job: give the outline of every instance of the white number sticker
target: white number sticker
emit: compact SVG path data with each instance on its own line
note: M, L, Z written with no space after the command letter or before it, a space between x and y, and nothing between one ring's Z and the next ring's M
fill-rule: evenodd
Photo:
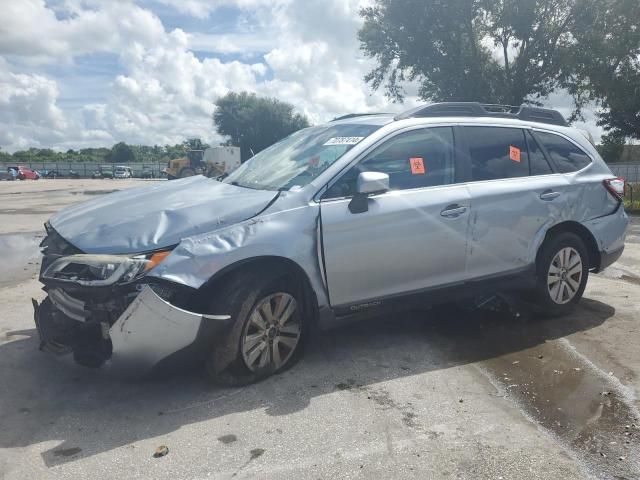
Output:
M327 141L324 145L326 146L335 145L354 145L360 142L360 141L366 137L333 137Z

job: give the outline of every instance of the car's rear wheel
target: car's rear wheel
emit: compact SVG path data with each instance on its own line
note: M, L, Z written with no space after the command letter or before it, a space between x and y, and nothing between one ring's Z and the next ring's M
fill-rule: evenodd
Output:
M541 313L550 316L558 316L566 314L572 311L583 295L588 278L589 270L589 262L588 253L584 243L581 238L573 233L563 232L552 237L544 242L539 253L537 263L537 282L535 292L535 309Z
M206 365L210 377L217 383L228 385L243 385L255 382L291 367L301 356L305 330L302 297L296 284L287 276L271 276L271 280L263 280L257 275L238 275L215 295L210 308L212 312L231 315L233 323L225 335L216 341Z

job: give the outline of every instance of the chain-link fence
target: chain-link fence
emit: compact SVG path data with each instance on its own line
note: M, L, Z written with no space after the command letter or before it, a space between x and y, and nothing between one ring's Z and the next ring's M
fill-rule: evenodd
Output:
M55 172L55 176L68 177L70 172L74 172L82 178L90 178L95 172L100 171L101 166L108 168L115 169L117 165L111 165L103 163L45 162L28 162L12 163L0 162L0 169L5 172L8 167L21 165L40 172L43 176L50 172ZM131 163L125 165L133 170L133 177L144 178L162 178L165 176L160 171L165 168L166 163Z
M608 165L612 172L618 177L624 178L626 182L631 183L640 183L640 163L613 163Z

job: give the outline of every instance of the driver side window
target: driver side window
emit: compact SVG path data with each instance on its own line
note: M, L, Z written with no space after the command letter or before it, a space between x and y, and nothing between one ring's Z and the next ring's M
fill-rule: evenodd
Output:
M358 176L361 172L377 172L389 174L390 190L401 190L446 185L454 183L454 143L452 127L436 127L411 131L400 134L385 142L342 176L324 195L324 199L347 197L353 196L356 192L356 184Z

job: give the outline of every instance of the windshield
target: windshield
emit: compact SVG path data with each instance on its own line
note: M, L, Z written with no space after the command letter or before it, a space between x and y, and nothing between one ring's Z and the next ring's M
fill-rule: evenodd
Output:
M248 188L268 190L285 190L304 187L353 147L380 127L380 125L332 124L300 130L254 156L223 180L224 182Z

